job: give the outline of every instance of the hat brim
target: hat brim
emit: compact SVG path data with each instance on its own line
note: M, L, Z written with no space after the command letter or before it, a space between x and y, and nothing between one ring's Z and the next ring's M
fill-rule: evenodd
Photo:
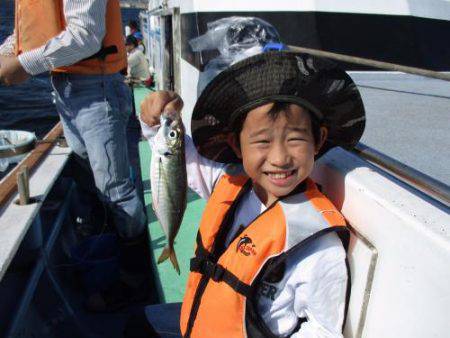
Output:
M240 162L228 143L232 122L242 115L257 107L270 102L284 102L298 104L312 113L313 117L328 129L328 137L317 156L322 155L332 147L339 146L349 149L355 145L361 137L365 127L365 113L361 96L354 82L344 71L331 61L309 55L283 51L276 51L256 55L236 63L215 77L202 92L193 110L191 127L194 144L201 155L213 160L225 163Z

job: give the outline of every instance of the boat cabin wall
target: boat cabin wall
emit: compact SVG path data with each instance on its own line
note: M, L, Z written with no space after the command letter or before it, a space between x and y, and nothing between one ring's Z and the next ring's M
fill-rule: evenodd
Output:
M316 0L308 1L278 0L280 1L262 0L256 2L233 0L218 0L214 1L202 0L168 0L169 7L177 7L179 2L181 13L206 12L247 12L251 13L256 11L261 12L279 11L280 12L296 12L300 11L311 12L326 12L372 14L383 15L406 15L444 20L449 20L450 16L449 5L447 1L437 1L432 4L423 5L409 0L384 0L378 1L364 0L356 2L327 0L323 1Z
M437 70L449 70L450 46L441 43L440 36L446 36L446 32L450 31L450 22L438 20L441 6L434 3L428 5L425 12L433 18L411 16L405 1L388 2L389 13L383 12L383 5L363 0L356 8L347 8L345 4L335 3L325 6L323 2L309 2L308 6L304 2L278 1L275 7L274 2L263 1L251 6L247 2L229 1L171 1L165 9L156 10L162 2L154 2L155 11L149 13L149 20L151 24L149 53L148 57L155 70L158 89L175 89L182 95L185 102L184 116L186 124L189 128L191 111L200 92L199 77L208 63L220 54L217 50L192 51L189 41L208 32L208 24L219 19L234 16L251 16L260 18L275 26L284 44L301 46L411 66ZM372 70L366 67L341 63L346 70Z

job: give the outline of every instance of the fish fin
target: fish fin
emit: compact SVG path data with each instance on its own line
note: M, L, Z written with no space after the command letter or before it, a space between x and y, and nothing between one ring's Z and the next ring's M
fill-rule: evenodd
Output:
M166 246L163 250L157 262L159 264L163 262L169 258L173 266L179 275L180 275L180 270L178 261L174 250L173 249L171 250L169 246Z
M172 250L169 257L172 264L176 271L177 271L178 275L180 275L180 270L177 258L174 250Z
M169 258L170 254L170 248L167 246L165 246L159 258L158 259L157 263L159 264L163 262Z

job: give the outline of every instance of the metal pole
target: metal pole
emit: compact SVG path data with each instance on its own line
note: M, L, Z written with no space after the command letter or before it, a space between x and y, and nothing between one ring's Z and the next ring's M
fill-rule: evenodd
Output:
M314 49L296 46L288 45L289 49L292 51L305 53L321 57L324 57L340 61L356 64L378 68L392 71L396 71L438 79L446 81L450 81L450 74L447 73L434 71L420 68L405 66L397 64L385 62L364 58L335 53Z

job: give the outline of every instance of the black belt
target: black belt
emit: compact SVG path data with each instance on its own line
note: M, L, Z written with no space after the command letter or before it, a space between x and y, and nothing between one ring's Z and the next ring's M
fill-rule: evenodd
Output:
M114 54L118 53L118 49L117 46L113 45L111 46L103 47L96 53L82 60L88 60L97 58L103 60L105 60L106 56L110 54Z

